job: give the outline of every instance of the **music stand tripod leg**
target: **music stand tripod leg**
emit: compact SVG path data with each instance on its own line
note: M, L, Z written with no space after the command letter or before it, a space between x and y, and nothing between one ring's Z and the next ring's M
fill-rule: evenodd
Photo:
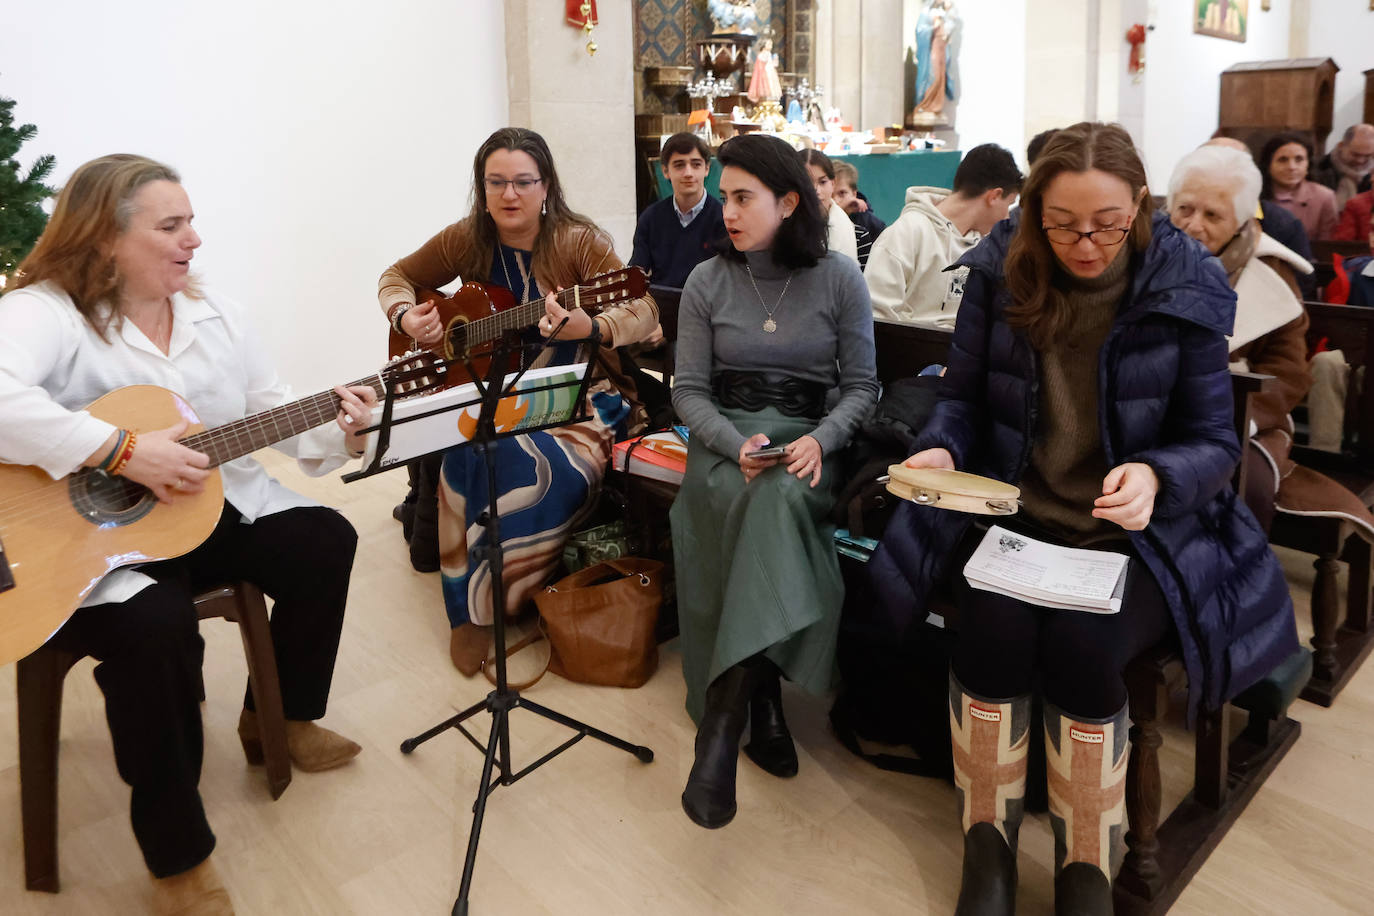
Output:
M649 747L632 744L622 739L522 697L518 706L536 714L594 738L632 754L645 763L653 762L654 753Z
M498 741L503 736L508 740L508 710L502 706L492 709L492 723L482 770L469 838L459 892L452 909L453 916L467 916L469 895L486 804L492 783L491 778L497 753ZM509 757L502 757L502 772L508 770Z

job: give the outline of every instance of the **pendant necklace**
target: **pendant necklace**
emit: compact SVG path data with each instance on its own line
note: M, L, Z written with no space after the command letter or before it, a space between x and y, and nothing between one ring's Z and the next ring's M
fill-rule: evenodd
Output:
M785 296L795 271L789 274L782 291L772 309L769 308L761 293L753 276L749 265L746 261L744 266L766 315L762 328L767 333L774 333L777 329L777 325L772 316L780 306Z

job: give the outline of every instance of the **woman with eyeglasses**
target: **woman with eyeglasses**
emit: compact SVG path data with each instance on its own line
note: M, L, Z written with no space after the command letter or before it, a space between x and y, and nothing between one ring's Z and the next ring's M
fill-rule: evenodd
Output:
M960 469L1016 484L1022 493L1022 511L999 525L1057 544L1128 556L1121 610L1110 614L1051 609L967 586L961 570L984 535L983 527L941 509L904 504L895 515L869 568L886 608L904 619L923 620L930 589L947 576L960 610L949 686L952 748L964 835L964 864L957 914L1014 913L1017 834L1023 805L1033 687L1042 696L1051 821L1055 833L1056 913L1112 913L1111 879L1121 849L1128 726L1123 668L1133 657L1168 638L1180 642L1189 680L1190 713L1215 708L1262 677L1298 649L1293 614L1282 572L1253 516L1230 485L1240 454L1233 422L1227 344L1236 302L1220 264L1151 205L1144 169L1128 134L1117 125L1082 123L1056 133L1037 160L1022 191L1021 209L957 262L970 268L940 400L907 466Z
M607 234L568 206L546 140L528 128L500 128L485 141L474 156L471 212L382 273L378 299L393 328L428 348L441 344L443 332L433 303L416 303L416 288L438 289L460 278L508 289L518 304L547 296L545 316L526 335L547 338L567 319L557 338L576 341L599 329L602 353L589 355L570 343L545 350L534 366L597 360L596 377L588 394L591 418L583 423L500 440L496 443L507 612L517 612L555 569L572 522L583 513L599 490L614 440L643 426L643 415L620 391L635 392L621 372L614 348L647 339L657 328L657 308L650 297L616 303L593 316L580 309L564 310L552 294L623 266ZM437 484L438 546L444 598L451 627L450 654L455 667L468 677L477 673L491 646L492 598L488 565L478 552L485 540L475 523L488 504L485 463L473 448L461 447L445 452ZM415 510L436 495L436 482L421 475Z

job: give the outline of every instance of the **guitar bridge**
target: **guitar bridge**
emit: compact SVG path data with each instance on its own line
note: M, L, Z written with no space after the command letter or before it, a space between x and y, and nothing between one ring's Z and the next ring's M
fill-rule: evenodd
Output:
M0 541L0 592L8 591L15 587L15 581L4 550L3 541Z

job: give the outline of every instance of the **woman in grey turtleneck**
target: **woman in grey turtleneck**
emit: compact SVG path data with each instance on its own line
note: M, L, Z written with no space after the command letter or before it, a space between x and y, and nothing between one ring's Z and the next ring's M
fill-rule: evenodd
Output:
M759 767L780 778L795 775L799 763L781 711L780 676L818 693L829 688L843 587L826 516L834 497L833 459L877 400L871 305L856 262L826 251L826 225L811 180L791 146L776 138L752 135L731 139L719 151L725 226L730 239L720 255L693 270L682 293L673 404L691 430L686 480L671 512L688 711L698 723L695 762L681 801L690 819L706 828L721 827L735 816L735 768L746 717L753 723L745 752ZM769 446L786 448L781 456L750 455ZM827 393L838 387L838 401L827 411Z

